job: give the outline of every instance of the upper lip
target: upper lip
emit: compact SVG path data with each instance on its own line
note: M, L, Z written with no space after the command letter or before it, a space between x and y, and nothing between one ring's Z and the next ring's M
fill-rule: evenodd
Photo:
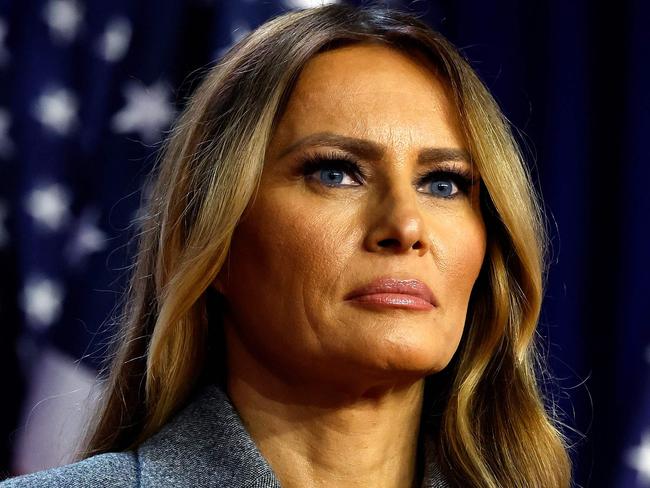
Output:
M401 279L386 277L381 277L349 293L345 298L348 300L361 296L383 293L389 293L410 295L422 298L435 306L437 305L434 295L430 288L418 279Z

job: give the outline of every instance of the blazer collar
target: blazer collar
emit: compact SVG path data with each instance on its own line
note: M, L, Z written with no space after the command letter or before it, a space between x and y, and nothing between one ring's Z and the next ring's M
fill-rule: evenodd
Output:
M226 393L218 385L210 384L202 388L195 398L157 433L139 446L137 453L140 464L142 486L158 486L162 483L171 486L226 486L234 488L282 488L271 467L259 451ZM425 440L425 461L422 488L444 488L448 487L434 460L432 443Z

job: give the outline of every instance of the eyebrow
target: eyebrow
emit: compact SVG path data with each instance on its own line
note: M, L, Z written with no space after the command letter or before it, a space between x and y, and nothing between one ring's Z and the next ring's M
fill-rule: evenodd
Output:
M386 151L386 146L376 142L368 140L346 136L330 132L319 132L307 136L290 145L281 152L279 158L282 158L300 148L316 146L333 146L347 151L365 159L378 160L382 158ZM470 163L471 159L469 154L466 150L458 148L434 147L421 148L418 154L418 164L421 165L452 161L465 161Z

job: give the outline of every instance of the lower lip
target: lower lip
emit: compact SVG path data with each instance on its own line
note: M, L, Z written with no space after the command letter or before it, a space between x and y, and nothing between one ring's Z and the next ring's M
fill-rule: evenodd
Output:
M385 293L362 295L353 298L349 300L360 304L369 305L375 307L384 307L426 311L434 308L433 304L420 297L405 294Z

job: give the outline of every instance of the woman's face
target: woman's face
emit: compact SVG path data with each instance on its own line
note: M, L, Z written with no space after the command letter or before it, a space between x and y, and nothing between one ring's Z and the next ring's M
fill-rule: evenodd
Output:
M486 238L478 197L478 174L473 184L463 179L473 172L455 110L441 81L422 63L396 50L376 45L358 44L319 54L303 69L267 151L262 179L256 196L234 234L228 259L215 283L231 305L224 318L231 368L244 355L285 382L296 382L377 383L423 376L444 369L457 349L463 330L470 294L484 259ZM406 290L389 287L403 279L408 290L417 279L434 293L431 302L402 293ZM366 290L367 296L349 300L350 293L383 277L385 287Z

